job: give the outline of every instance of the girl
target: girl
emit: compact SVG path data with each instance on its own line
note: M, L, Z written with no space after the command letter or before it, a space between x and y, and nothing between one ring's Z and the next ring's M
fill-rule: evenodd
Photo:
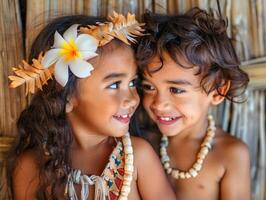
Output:
M33 44L30 57L33 62L32 66L24 62L22 67L14 69L16 76L9 77L12 81L11 88L26 82L26 92L35 92L36 88L41 88L33 98L30 104L21 114L17 123L18 133L18 139L9 158L7 165L10 186L12 187L12 198L17 199L131 199L176 199L168 184L159 161L152 149L145 141L128 135L129 122L139 103L139 99L136 89L137 76L133 50L129 45L129 41L136 41L133 37L142 36L140 25L135 19L133 15L124 16L115 14L110 22L89 26L103 19L92 18L85 16L70 16L59 18L48 25L39 35ZM44 56L40 53L44 51Z

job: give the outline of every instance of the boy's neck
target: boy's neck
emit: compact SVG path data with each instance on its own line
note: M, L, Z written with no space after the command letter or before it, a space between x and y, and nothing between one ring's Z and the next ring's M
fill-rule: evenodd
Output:
M205 137L208 125L208 123L207 114L206 117L204 117L196 124L192 127L190 127L174 136L170 137L169 138L170 144L173 144L173 146L175 142L195 140L201 140Z

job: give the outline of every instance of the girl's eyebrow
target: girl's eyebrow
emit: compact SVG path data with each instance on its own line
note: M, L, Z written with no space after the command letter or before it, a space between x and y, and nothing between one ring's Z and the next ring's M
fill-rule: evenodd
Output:
M109 74L103 78L103 80L107 80L115 78L119 78L124 77L127 75L124 73L113 73Z

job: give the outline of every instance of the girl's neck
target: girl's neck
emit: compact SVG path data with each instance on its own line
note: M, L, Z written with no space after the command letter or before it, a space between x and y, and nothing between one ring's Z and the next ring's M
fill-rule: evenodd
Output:
M81 133L78 134L74 133L74 139L73 141L72 148L83 150L92 150L90 149L98 150L96 149L103 145L108 144L112 142L112 140L109 136L88 134L84 133L81 134Z
M72 148L86 151L87 150L94 150L102 146L103 145L113 141L114 140L110 137L102 133L98 133L97 131L93 131L87 124L85 124L75 117L70 114L68 114L68 118L71 125L72 130L73 138Z

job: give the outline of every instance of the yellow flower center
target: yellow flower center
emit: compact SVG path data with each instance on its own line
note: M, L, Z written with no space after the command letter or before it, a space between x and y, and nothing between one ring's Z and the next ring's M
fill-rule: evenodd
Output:
M62 47L60 51L60 55L63 57L66 62L67 62L77 59L75 58L80 58L81 56L81 54L78 49L76 44L75 44L74 40L71 40L69 43L65 42L62 44Z

